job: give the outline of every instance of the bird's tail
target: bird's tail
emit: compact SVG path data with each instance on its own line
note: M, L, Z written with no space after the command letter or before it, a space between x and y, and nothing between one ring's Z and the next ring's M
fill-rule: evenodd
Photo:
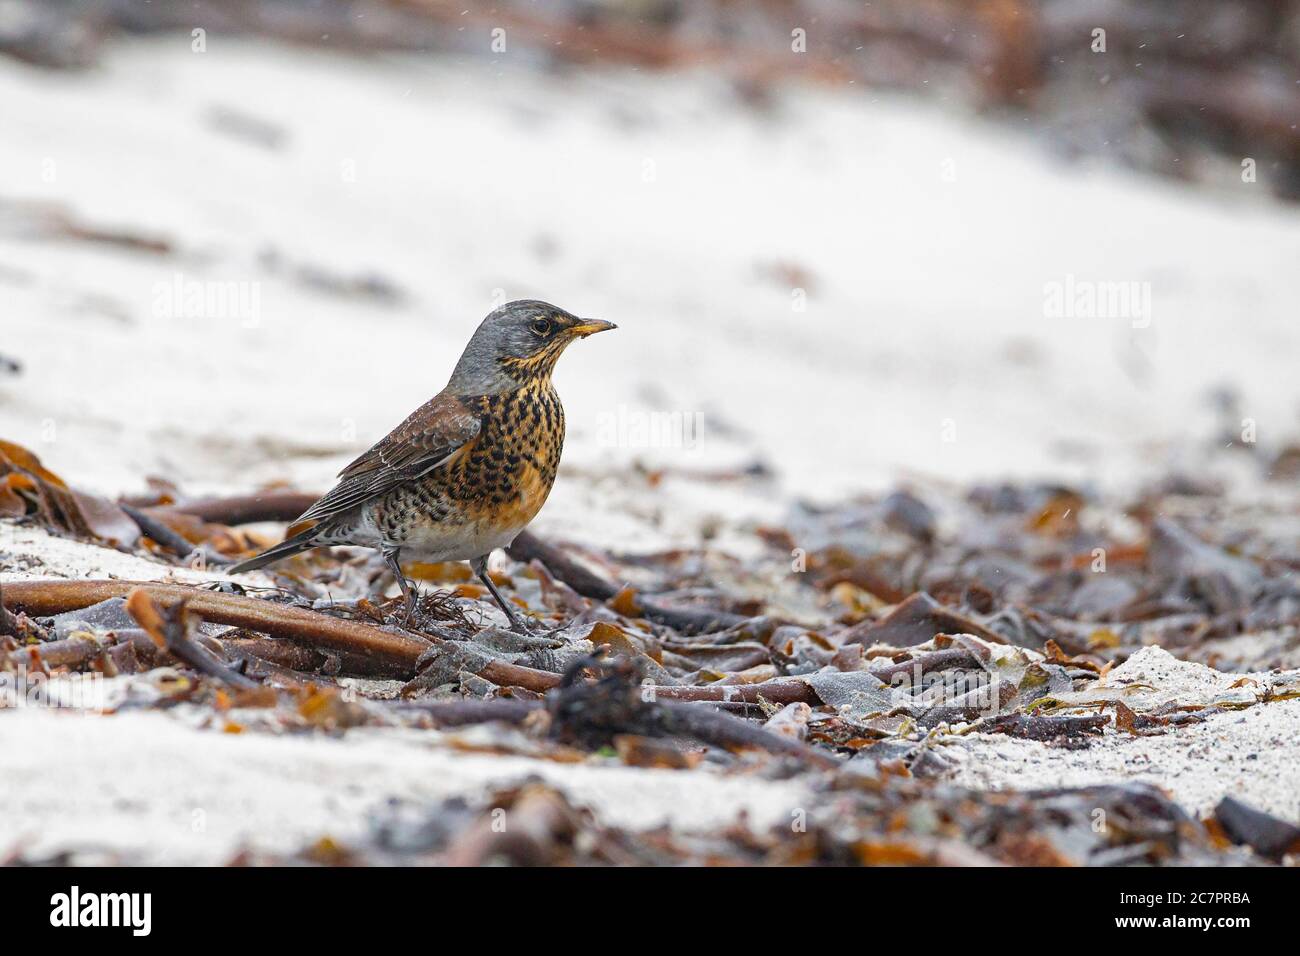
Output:
M225 568L228 573L241 573L258 569L277 561L316 546L315 539L320 529L314 526L251 558Z

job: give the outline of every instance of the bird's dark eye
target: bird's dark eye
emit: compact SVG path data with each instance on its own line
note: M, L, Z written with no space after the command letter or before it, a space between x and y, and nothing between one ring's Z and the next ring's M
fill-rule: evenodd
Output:
M551 331L551 323L545 319L536 319L531 325L531 329L536 335L544 337Z

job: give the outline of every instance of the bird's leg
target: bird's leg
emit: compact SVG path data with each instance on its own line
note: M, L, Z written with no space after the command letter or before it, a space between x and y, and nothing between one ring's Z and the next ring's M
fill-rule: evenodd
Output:
M471 566L476 576L481 580L510 621L511 629L517 632L526 634L531 633L503 598L490 578L487 571L487 555L472 560Z
M387 565L396 578L406 603L405 624L409 626L416 611L416 593L402 572L399 560L400 548L386 548L382 552Z

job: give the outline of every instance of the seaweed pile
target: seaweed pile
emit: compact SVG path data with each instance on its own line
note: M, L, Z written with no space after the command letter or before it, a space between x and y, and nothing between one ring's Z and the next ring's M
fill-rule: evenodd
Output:
M755 549L744 559L709 546L630 556L520 535L494 579L531 622L527 633L515 633L461 564L407 566L424 592L411 621L379 556L338 548L299 556L263 574L228 577L220 567L276 539L267 522L291 522L312 496L280 489L230 499L192 499L160 482L146 495L114 502L77 492L23 448L0 443L0 669L48 679L81 673L121 678L103 709L199 707L227 732L344 734L360 726L423 728L462 749L548 760L805 780L813 797L783 826L761 831L740 820L725 832L628 832L604 825L570 795L534 779L499 793L377 814L371 839L343 845L324 837L292 859L306 862L857 863L1167 864L1294 861L1300 829L1229 797L1201 818L1146 783L985 793L952 783L953 748L965 740L1004 737L1036 742L1050 754L1102 746L1108 738L1176 735L1220 715L1282 705L1299 696L1300 595L1294 495L1283 458L1261 466L1276 481L1248 507L1233 505L1216 486L1173 477L1120 503L1084 489L1042 486L913 489L826 506L799 505L782 525L751 528ZM157 580L71 579L7 553L5 536L24 526L147 557L158 565ZM1210 676L1196 692L1151 684L1152 661L1171 652ZM271 862L273 856L250 848L247 862ZM494 829L499 810L517 824Z

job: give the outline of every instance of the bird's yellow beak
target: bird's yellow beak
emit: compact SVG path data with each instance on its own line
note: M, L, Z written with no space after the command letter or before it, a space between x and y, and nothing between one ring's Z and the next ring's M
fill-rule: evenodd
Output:
M613 323L596 319L581 319L578 324L570 327L568 331L572 334L581 337L585 337L598 332L616 329L618 327Z

